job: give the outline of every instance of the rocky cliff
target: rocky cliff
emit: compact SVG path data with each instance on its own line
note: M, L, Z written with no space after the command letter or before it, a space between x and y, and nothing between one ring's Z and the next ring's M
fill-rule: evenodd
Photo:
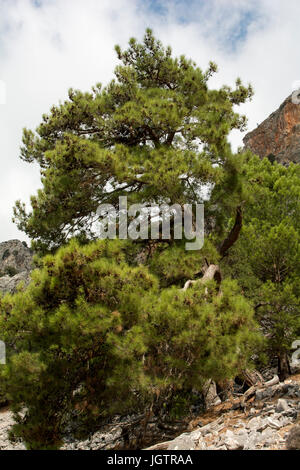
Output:
M24 281L26 285L29 281L33 255L32 251L27 247L26 243L18 240L12 240L0 243L0 292L14 292L21 281Z
M282 164L287 165L292 162L296 163L300 163L300 104L293 104L291 95L281 104L281 106L274 112L254 130L246 135L243 140L245 147L262 158L267 157L274 159Z

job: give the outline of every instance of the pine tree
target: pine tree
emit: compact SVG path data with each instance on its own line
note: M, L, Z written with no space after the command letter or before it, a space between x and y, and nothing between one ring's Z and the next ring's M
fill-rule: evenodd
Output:
M24 130L21 158L30 163L38 163L41 169L42 187L31 199L32 210L27 215L24 204L18 201L14 210L16 223L35 243L35 249L43 251L60 246L75 235L83 240L98 237L94 230L95 213L98 205L106 202L117 206L119 195L128 196L128 202L183 204L203 202L202 188L206 185L213 187L210 203L206 205L207 215L212 211L219 220L217 225L220 231L226 210L230 210L238 204L240 188L237 169L238 157L233 154L226 138L232 129L245 129L246 119L235 111L234 107L244 102L252 96L251 86L245 88L237 78L235 90L226 85L218 90L208 88L209 79L217 69L215 64L211 63L205 73L186 57L174 58L170 47L166 48L147 30L142 44L131 38L128 50L123 51L117 45L116 50L119 60L123 63L115 69L115 77L105 88L98 84L88 93L69 89L69 99L58 106L53 106L36 131Z
M227 137L232 129L243 129L247 120L233 109L251 97L253 90L237 80L235 90L225 85L220 90L209 89L208 82L217 67L211 63L206 73L183 56L174 59L170 47L166 48L147 30L142 44L131 38L128 50L115 49L122 64L116 68L115 77L105 88L98 84L89 94L71 90L65 103L53 107L35 132L24 130L21 158L30 163L37 162L41 167L42 187L31 199L32 210L28 215L22 202L15 203L15 222L33 241L33 247L40 253L49 253L40 261L29 288L1 299L0 327L4 333L9 352L8 364L4 371L4 380L17 420L13 435L23 438L29 448L59 448L66 421L78 411L89 424L117 413L160 408L162 403L170 404L178 394L195 388L200 391L205 379L223 380L233 377L247 368L260 340L252 306L240 293L236 282L224 280L218 264L239 237L243 219L241 204L245 196L240 154L233 155ZM99 235L95 230L96 211L99 204L108 203L117 207L120 196L127 196L129 203L197 204L203 202L203 187L209 187L209 197L206 203L207 236L203 250L186 252L183 240L131 241L111 240L90 242ZM235 222L228 219L235 213Z

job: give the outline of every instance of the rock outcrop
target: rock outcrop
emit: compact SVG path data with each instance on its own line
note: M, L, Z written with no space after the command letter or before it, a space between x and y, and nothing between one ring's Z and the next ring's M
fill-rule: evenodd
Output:
M6 273L7 269L12 268L16 271L15 274L26 271L30 271L32 267L32 251L28 248L26 243L18 240L11 240L0 243L0 273Z
M33 252L27 247L26 243L16 240L12 240L0 243L0 291L4 293L8 292L12 293L16 291L18 285L22 282L26 285L29 283L32 266Z
M170 438L147 449L150 450L290 450L300 449L300 374L296 374L280 384L278 377L266 383L260 387L252 387L243 395L239 397L232 397L221 403L212 407L206 412L191 422L186 432L180 435L180 426L177 431L178 438L172 438L176 433L176 429L159 428L155 420L148 423L148 438L154 442L164 436ZM128 437L141 434L141 421L138 416L120 419L116 418L111 425L101 428L84 441L78 441L66 436L62 450L115 450L128 448ZM25 448L21 443L10 443L8 433L13 421L12 413L7 409L2 409L0 413L0 450L17 449ZM137 441L135 446L130 446L131 449L140 448Z
M292 162L296 163L300 163L300 104L293 104L291 95L282 103L278 110L274 112L254 130L246 135L243 140L245 147L262 158L267 157L275 160L284 165L287 165Z
M212 408L198 419L200 420L191 423L189 432L179 435L176 439L155 445L147 450L281 450L300 449L300 428L299 424L300 414L300 375L296 375L282 383L278 383L278 377L266 384L261 388L254 387L248 391L240 398L228 400Z
M6 275L0 278L0 292L5 293L15 293L17 289L17 288L20 284L22 282L25 287L29 284L30 280L30 271L24 271L22 272L17 274L11 277Z
M291 430L287 438L287 442L286 443L287 450L300 450L300 425L295 425Z

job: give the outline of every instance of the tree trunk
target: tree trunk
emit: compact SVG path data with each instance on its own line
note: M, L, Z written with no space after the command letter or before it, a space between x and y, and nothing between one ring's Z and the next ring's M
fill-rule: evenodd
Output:
M240 377L243 381L245 385L249 388L253 386L260 385L264 384L264 380L261 374L256 370L244 370L240 375Z
M219 249L219 252L222 257L222 258L226 255L228 251L237 240L239 236L240 232L242 228L243 219L242 210L240 206L238 206L236 210L236 216L235 223L229 234L222 244Z
M247 369L240 372L238 376L235 379L236 384L240 386L241 388L242 393L248 392L246 391L254 387L259 387L263 385L264 381L264 380L261 374L256 370L251 370Z
M278 375L281 382L282 382L288 378L291 374L291 372L289 360L288 356L285 352L284 354L278 355Z

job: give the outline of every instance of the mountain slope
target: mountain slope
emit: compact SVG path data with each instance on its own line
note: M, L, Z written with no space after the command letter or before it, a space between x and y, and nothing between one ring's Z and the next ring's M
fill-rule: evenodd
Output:
M255 129L246 135L243 140L245 147L262 158L267 157L274 159L283 164L287 165L292 162L296 163L300 163L300 105L292 103L292 96L289 96L281 105L278 109L274 112Z

